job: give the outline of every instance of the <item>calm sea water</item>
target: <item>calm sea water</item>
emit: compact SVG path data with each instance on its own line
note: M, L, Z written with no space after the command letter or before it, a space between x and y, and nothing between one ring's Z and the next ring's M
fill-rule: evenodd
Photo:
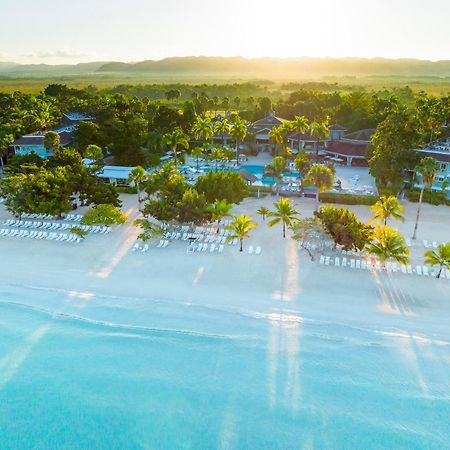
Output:
M93 297L87 294L17 289L0 294L0 449L227 449L450 449L450 396L449 375L450 349L448 343L416 339L396 333L321 322L292 313L225 310L182 304L171 304L150 300Z

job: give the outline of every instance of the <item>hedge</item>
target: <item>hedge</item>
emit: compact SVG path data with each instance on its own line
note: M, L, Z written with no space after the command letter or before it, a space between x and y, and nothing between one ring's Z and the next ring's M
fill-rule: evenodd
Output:
M329 203L349 205L366 205L370 206L376 203L380 199L376 196L370 195L359 195L340 193L326 193L328 192L319 194L319 200L324 203Z
M437 206L440 205L445 205L450 206L450 199L447 198L444 192L433 192L425 189L423 196L423 202ZM405 195L409 201L417 203L419 200L420 194L420 190L414 189L415 190L405 191Z

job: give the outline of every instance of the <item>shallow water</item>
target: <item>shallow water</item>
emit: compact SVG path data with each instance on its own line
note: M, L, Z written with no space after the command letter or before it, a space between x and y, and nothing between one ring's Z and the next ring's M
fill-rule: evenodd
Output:
M84 293L15 288L0 293L0 449L56 448L137 449L249 449L346 449L350 448L377 449L444 449L450 447L450 345L446 340L416 336L397 330L374 329L320 321L292 312L216 309L200 305L168 303L149 299L106 297Z

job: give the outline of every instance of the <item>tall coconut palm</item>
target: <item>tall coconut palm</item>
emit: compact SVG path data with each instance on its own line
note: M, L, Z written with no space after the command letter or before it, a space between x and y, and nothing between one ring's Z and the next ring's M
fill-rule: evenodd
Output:
M295 116L293 120L291 122L291 126L292 130L298 132L299 134L303 134L307 131L309 127L309 123L308 119L304 116ZM298 150L300 150L300 141L299 139Z
M176 128L170 132L164 135L164 139L166 144L174 153L175 165L178 165L178 152L180 149L189 150L189 136L185 134L181 128Z
M422 187L420 192L419 201L413 235L411 239L416 239L418 226L419 221L423 195L425 188L431 188L435 176L439 169L438 164L434 158L430 157L423 158L415 169L415 171L421 175L422 181Z
M387 260L392 259L402 264L407 264L409 260L409 251L405 243L403 236L396 230L385 225L377 224L373 234L372 242L367 247L368 252L378 257L384 267Z
M191 152L191 156L195 158L196 158L196 165L198 171L199 169L199 158L203 157L204 155L204 150L200 147L195 147Z
M298 218L299 212L294 208L294 204L290 199L282 198L274 204L275 211L269 212L268 217L274 218L268 222L268 226L272 227L282 221L282 226L283 238L287 237L286 236L286 227L292 226Z
M370 209L374 217L370 222L379 221L386 225L387 225L387 220L391 217L394 219L404 222L404 218L403 214L404 208L399 202L395 196L386 196L382 195L379 199Z
M236 161L239 162L239 144L246 138L247 134L247 122L238 116L237 115L230 129L230 134L235 141L235 145Z
M210 159L214 161L215 161L215 170L217 173L218 169L218 161L223 159L224 155L222 149L217 147L215 147L212 151L210 155Z
M143 183L144 183L149 180L148 179L148 175L143 167L139 166L135 166L131 171L129 175L129 181L134 183L136 187L137 191L138 199L138 206L140 212L141 210L141 191Z
M258 226L258 224L253 222L252 217L241 214L240 216L234 216L232 222L224 228L231 233L227 238L228 243L229 242L235 239L239 239L240 245L240 252L244 251L243 250L243 240L250 237L250 231Z
M321 164L317 164L312 166L308 173L305 182L313 185L316 189L316 212L319 208L319 197L320 193L332 187L334 182L334 177L333 173L331 169Z
M268 217L269 212L270 212L268 208L263 206L262 206L257 210L257 214L261 215L263 220L264 222L267 215Z
M227 119L223 119L221 120L217 120L214 125L214 133L220 136L221 138L221 144L224 144L224 136L230 132L230 125Z
M209 143L209 147L211 147L211 141L213 137L214 132L213 131L213 125L210 117L203 115L197 115L194 124L192 128L192 132L194 135L195 139L200 140L203 142L204 147L206 147L206 144Z
M297 155L294 160L294 163L296 168L299 173L300 181L302 188L303 186L303 182L307 175L311 167L312 163L310 156L307 154L305 150L301 150Z
M310 130L311 137L316 138L314 145L315 149L315 158L314 162L317 163L318 161L318 156L319 142L325 141L329 134L327 123L323 122L313 121L310 126Z
M282 128L282 126L276 126L271 129L269 133L269 138L271 143L275 144L275 156L278 156L280 152L279 151L281 146L284 144L285 140L285 129Z
M228 217L233 205L229 203L224 199L219 199L221 200L216 200L213 204L208 206L207 210L211 215L211 222L217 222L217 234L220 230L220 224L224 217Z
M286 169L286 161L282 156L278 156L273 158L271 163L267 164L265 167L264 174L275 179L277 195L279 194L279 185L281 184L282 176Z
M440 278L443 268L450 270L450 242L448 243L442 244L438 246L437 250L429 250L424 253L425 259L425 263L431 266L439 265L439 270L435 278Z

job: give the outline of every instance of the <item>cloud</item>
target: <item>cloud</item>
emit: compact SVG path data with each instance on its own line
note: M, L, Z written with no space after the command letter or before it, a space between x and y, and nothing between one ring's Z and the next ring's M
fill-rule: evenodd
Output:
M64 61L70 61L72 62L77 61L81 61L90 60L95 58L96 54L90 52L78 50L68 47L63 47L65 48L48 51L39 51L31 53L23 54L19 55L17 59L20 61L35 62L46 62L51 63L57 61L61 62Z

